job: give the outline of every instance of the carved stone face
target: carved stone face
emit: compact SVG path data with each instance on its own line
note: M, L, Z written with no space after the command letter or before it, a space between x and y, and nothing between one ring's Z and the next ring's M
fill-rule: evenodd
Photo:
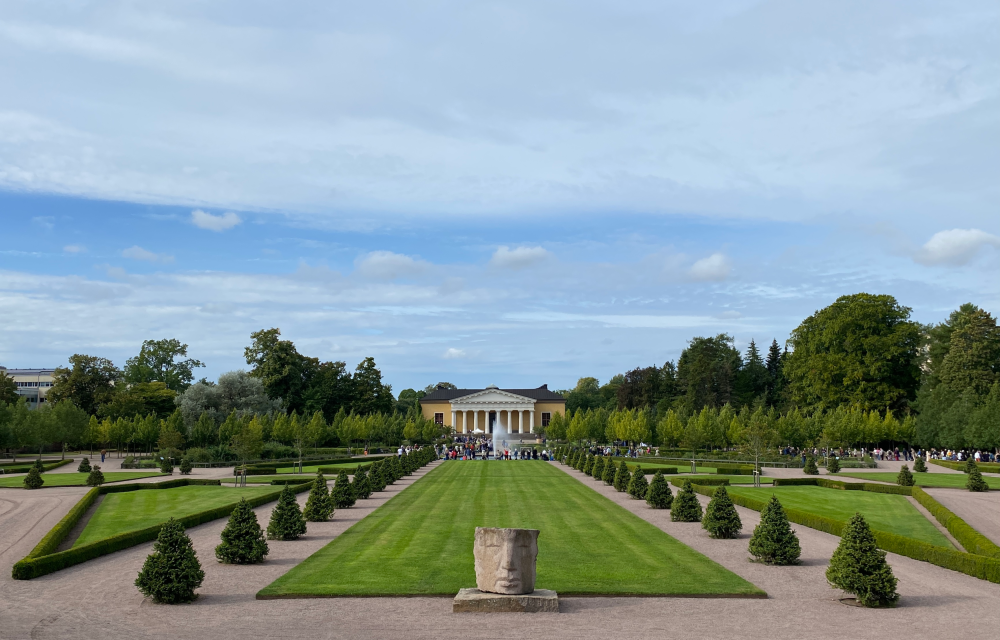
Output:
M511 595L532 593L535 586L538 530L502 528L477 528L475 534L474 551L477 588L481 591Z

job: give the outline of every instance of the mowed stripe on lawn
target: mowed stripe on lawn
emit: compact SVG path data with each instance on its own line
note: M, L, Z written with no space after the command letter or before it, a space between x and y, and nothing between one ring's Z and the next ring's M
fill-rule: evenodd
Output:
M476 525L540 529L537 586L567 594L726 595L763 595L758 588L547 463L538 461L451 461L439 466L259 593L260 597L383 595L454 595L463 587L474 587L473 537Z

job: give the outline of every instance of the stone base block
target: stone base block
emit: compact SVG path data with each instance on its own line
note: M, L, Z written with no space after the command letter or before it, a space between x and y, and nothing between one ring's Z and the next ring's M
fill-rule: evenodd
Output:
M533 613L540 612L559 613L559 603L557 593L551 590L537 589L530 594L518 595L507 595L483 592L477 589L471 588L460 590L453 603L453 612L510 613Z

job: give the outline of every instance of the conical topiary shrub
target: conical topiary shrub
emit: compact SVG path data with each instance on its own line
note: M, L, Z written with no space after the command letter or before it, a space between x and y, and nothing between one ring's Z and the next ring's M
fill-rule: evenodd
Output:
M648 484L641 466L637 465L633 473L627 488L629 495L634 499L645 500L648 488Z
M858 603L867 607L893 606L898 600L899 596L896 590L897 581L886 561L886 552L878 549L875 538L863 516L856 512L844 529L840 544L832 556L826 575L829 582L834 586L848 593L855 595Z
M333 502L333 506L337 509L345 509L355 505L355 499L353 491L348 479L347 470L341 469L336 479L334 487L331 496Z
M978 466L973 457L967 458L964 470L964 473L969 474L974 470L978 470Z
M803 468L803 473L809 475L817 475L819 472L815 460L812 456L808 456L806 460L805 464Z
M36 467L32 466L23 481L23 484L26 489L36 489L42 487L44 484L44 480Z
M185 457L181 461L178 467L179 471L182 475L189 475L193 468L193 464L189 458Z
M927 468L923 457L917 456L914 461L913 472L927 472Z
M369 498L372 492L371 483L365 466L359 466L355 471L354 479L352 483L352 486L356 500Z
M966 487L969 491L976 492L984 492L989 490L989 487L987 483L983 478L977 467L969 473L967 479Z
M587 455L582 468L582 472L587 475L590 475L592 472L594 461L594 455Z
M699 522L702 518L702 509L699 501L689 480L684 482L682 489L673 500L671 508L671 520L675 522Z
M827 464L827 472L830 474L837 474L840 470L840 465L839 460L835 455L829 457Z
M160 469L161 473L168 474L172 474L174 469L173 465L168 457L163 457L160 463Z
M613 485L614 483L616 472L616 467L613 458L608 458L605 464L602 479L605 484L609 485Z
M725 486L718 486L715 491L705 511L705 515L702 522L703 526L713 538L728 539L736 538L742 529L742 524L738 514Z
M215 555L219 561L228 564L255 564L263 561L269 550L263 531L260 526L257 518L246 498L242 498L231 514L228 522L221 534L221 543L215 548Z
M616 490L620 492L625 492L631 479L631 475L624 460L623 459L620 463L615 476L613 485Z
M591 472L591 476L598 480L602 479L605 465L605 456L599 456L595 460Z
M40 472L44 472L44 465L41 459L42 458L37 458L33 463L32 467L36 469Z
M897 476L896 483L900 486L914 486L914 479L907 465L903 464Z
M89 473L91 470L91 465L88 457L84 457L78 467L78 473Z
M96 487L101 485L106 481L99 465L93 465L87 479L87 486Z
M327 521L334 511L334 506L332 502L326 480L322 472L318 472L307 500L303 515L308 522L320 522Z
M792 529L782 506L776 497L772 495L770 500L761 512L761 521L755 528L749 544L749 552L758 560L767 564L782 565L797 564L801 553L801 548L797 537Z
M153 553L148 556L135 582L138 589L146 596L159 603L172 604L191 602L196 598L195 589L201 585L204 578L204 573L198 560L190 540L180 522L170 518L161 528L153 548Z
M267 531L267 538L273 540L293 540L306 533L306 522L301 512L290 484L286 484L281 493L277 504L272 512Z
M673 495L668 483L661 472L657 471L646 492L646 499L647 503L651 508L658 509L667 509L671 507L673 500Z

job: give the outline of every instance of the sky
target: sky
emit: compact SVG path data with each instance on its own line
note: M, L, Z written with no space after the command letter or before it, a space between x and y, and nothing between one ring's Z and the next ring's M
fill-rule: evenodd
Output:
M59 367L75 352L108 357L121 367L145 339L178 338L206 365L199 378L247 366L242 354L253 331L276 326L306 355L355 364L372 355L395 392L447 380L462 387L571 388L581 375L599 378L677 358L691 337L729 333L739 348L785 341L801 320L846 294L891 293L922 323L940 322L964 301L1000 313L1000 4L986 1L825 2L560 2L152 2L7 0L0 13L0 366Z

